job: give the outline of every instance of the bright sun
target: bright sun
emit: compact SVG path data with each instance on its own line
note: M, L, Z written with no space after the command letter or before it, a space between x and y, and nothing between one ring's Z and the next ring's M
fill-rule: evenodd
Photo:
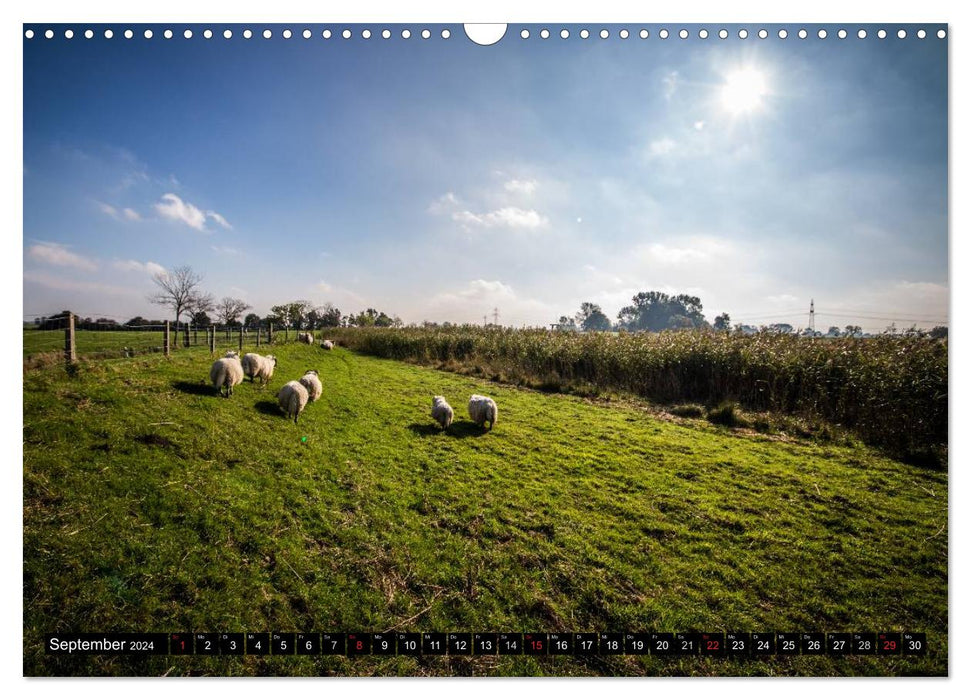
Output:
M754 110L762 106L762 98L769 92L765 76L761 71L750 67L737 70L727 75L721 93L722 106L734 115L740 115Z

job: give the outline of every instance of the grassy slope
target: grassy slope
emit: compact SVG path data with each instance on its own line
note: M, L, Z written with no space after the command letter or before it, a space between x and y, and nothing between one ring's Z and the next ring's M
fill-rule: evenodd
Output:
M205 385L210 359L204 350L85 364L73 379L58 366L24 375L24 492L25 672L29 674L279 674L945 674L947 670L947 476L892 462L867 451L767 440L697 423L663 422L638 406L604 406L568 396L543 394L344 351L292 345L276 348L281 361L269 389L244 384L231 400L219 399ZM57 631L383 631L393 627L408 631L719 631L927 631L931 655L921 658L793 658L751 661L622 657L586 660L476 657L472 659L204 658L46 657L41 635ZM275 389L312 366L321 372L324 398L308 407L296 428L275 407ZM500 407L498 427L485 435L465 420L464 401L473 391L493 395ZM459 418L450 435L439 434L428 414L433 393L447 395Z

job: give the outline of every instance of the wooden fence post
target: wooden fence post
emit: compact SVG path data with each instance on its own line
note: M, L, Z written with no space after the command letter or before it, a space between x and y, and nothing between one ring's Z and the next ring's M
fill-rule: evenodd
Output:
M241 324L240 328L239 337L239 352L242 353L243 349L243 329Z
M165 358L170 356L171 343L170 342L170 322L166 320L165 324L163 340L163 346Z
M289 326L286 326L285 329L285 342L288 342L289 338Z
M75 325L75 318L74 314L69 312L68 317L68 323L65 329L65 345L64 347L66 363L70 365L76 362Z
M268 322L268 330L267 341L268 343L272 343L273 337L272 339L273 331L273 326L272 322Z
M193 327L193 345L198 346L198 326L196 325L194 326Z
M187 349L190 345L189 324L187 323L183 328L183 344Z
M210 330L211 330L209 337L209 345L210 353L214 355L215 349L215 340L216 326L212 325Z
M256 345L258 349L261 345L261 328L257 326L256 335Z

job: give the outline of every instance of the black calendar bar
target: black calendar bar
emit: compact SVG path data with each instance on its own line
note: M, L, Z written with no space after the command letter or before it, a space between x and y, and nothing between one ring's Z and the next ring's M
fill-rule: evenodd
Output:
M82 633L45 635L45 652L55 655L127 654L132 655L223 656L259 655L273 657L303 655L338 655L351 657L380 655L441 656L495 655L565 656L645 655L663 657L704 656L733 659L778 656L847 656L864 655L883 656L924 655L928 653L926 633L908 632L612 632L474 632L400 632L390 633L274 632L270 633L194 632L171 633Z

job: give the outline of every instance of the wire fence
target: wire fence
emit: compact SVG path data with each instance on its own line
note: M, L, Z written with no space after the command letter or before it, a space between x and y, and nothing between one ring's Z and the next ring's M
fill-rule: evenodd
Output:
M230 349L258 348L271 343L292 342L297 340L298 331L287 328L274 328L272 324L251 328L242 325L212 324L203 326L189 323L161 322L130 324L103 317L95 321L75 314L60 314L52 317L25 316L23 331L23 359L25 368L62 362L73 363L80 359L90 360L129 357L152 353L170 354L194 349L221 354Z

